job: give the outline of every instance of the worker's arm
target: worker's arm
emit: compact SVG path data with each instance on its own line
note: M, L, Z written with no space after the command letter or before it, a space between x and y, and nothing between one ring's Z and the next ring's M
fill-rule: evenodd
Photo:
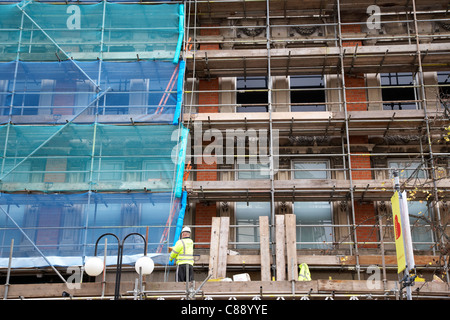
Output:
M174 247L170 247L172 248L171 253L169 259L171 261L177 258L179 253L181 252L183 246L181 240L177 241Z

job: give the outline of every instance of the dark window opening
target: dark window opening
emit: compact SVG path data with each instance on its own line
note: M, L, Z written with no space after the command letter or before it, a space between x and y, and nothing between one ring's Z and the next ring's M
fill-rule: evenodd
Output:
M439 91L439 96L438 98L441 105L445 110L446 114L450 114L450 72L438 72L437 75L438 79Z
M324 79L319 75L305 75L303 76L291 76L290 80L291 96L291 111L309 112L310 111L325 111L327 110L325 102L326 102Z
M381 75L382 96L383 104L383 110L413 110L417 109L417 104L412 100L416 100L416 96L415 92L414 83L413 77L411 73L386 73Z
M236 108L236 112L268 112L268 92L267 77L247 77L245 78L237 78L237 82L236 86L237 90L236 98L236 102L239 106Z

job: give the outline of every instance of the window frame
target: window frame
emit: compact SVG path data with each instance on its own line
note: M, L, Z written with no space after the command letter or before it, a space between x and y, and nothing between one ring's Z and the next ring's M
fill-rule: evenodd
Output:
M236 108L235 113L243 113L248 112L263 113L268 112L268 92L260 93L261 97L264 94L266 98L264 105L253 106L251 105L246 106L242 106L243 102L239 101L240 95L245 94L253 94L255 97L259 92L244 92L249 89L264 90L268 91L268 81L269 81L268 77L262 76L252 76L250 77L236 77ZM250 81L265 81L265 87L256 84L252 85ZM248 85L246 83L243 87L239 86L239 82L243 79L244 82L249 82ZM246 98L249 99L248 95ZM258 102L257 104L262 104ZM262 108L266 110L262 110ZM243 104L246 105L246 103Z
M412 171L411 174L415 172L414 171L418 168L413 168L409 169L409 168L405 166L405 169L399 170L399 179L401 180L414 179L414 178L419 179L427 179L429 175L428 174L428 168L423 167L417 171L423 173L423 176L410 177L412 176L410 175L406 176L402 175L402 171ZM391 163L417 163L419 166L421 163L421 161L416 161L408 159L388 159L387 162L387 166L389 170L389 177L392 178L392 169L400 169L400 166L396 167L398 168L393 168L391 167Z
M327 88L326 83L326 79L320 75L298 75L294 76L289 76L289 88L290 96L289 94L290 102L290 112L323 112L328 111L327 101L326 88ZM293 91L291 89L303 89L298 92L319 91L323 91L323 105L321 102L317 102L317 104L312 104L315 102L311 102L311 105L309 105L309 102L293 102L293 93L295 94L295 90ZM292 86L292 78L315 78L320 77L323 83L323 87L315 85L311 86ZM293 103L308 103L308 105L300 106L296 106L300 108L304 107L308 109L314 106L317 108L319 107L323 107L323 110L293 110ZM302 90L304 89L312 89L310 90Z
M332 244L323 243L323 241L328 242L333 242L335 238L334 225L334 217L333 204L327 201L297 201L292 204L292 211L296 218L296 233L297 249L318 249L320 250L332 248ZM299 213L295 211L296 203L301 204L308 203L329 204L330 214L330 219L329 223L321 223L325 226L315 226L321 224L316 222L320 221L316 219L315 223L311 223L311 227L304 223L298 223L299 217ZM314 228L323 228L323 237L325 237L325 240L321 240L314 244L310 244L312 243L302 245L302 231L301 233L302 228L312 229L314 232ZM314 241L304 241L307 242L316 242ZM301 224L304 226L297 226Z
M330 163L330 159L319 159L315 160L309 159L307 160L291 160L291 180L326 180L331 179ZM326 177L327 178L309 178L311 179L305 178L296 178L295 175L296 171L295 170L295 164L297 164L298 163L323 163L327 166L324 170ZM317 170L317 172L322 172L318 170ZM300 171L298 171L298 172L302 172Z
M244 180L259 180L270 179L270 164L262 164L258 163L254 164L243 163L241 164L236 161L235 164L235 168L237 168L237 170L235 176L235 181ZM266 175L263 174L258 171L248 171L242 170L241 172L241 168L239 168L240 165L257 166L267 166L268 171ZM248 173L251 175L256 174L260 175L258 176L260 177L242 178L239 177L241 173ZM254 170L256 168L249 168L250 170Z
M382 109L387 111L392 110L419 110L419 102L385 102L383 95L383 91L385 92L397 90L396 94L395 92L396 99L392 100L386 100L387 101L418 100L418 94L417 88L399 88L405 86L416 86L416 80L413 76L413 73L407 72L389 72L387 73L380 73L380 86L382 105ZM396 97L399 96L406 95L407 90L412 89L413 99L403 99ZM400 80L408 76L410 76L411 82L409 83ZM383 79L387 79L385 78L389 79L389 84L383 84ZM410 107L414 104L414 108ZM392 81L393 78L396 81Z
M235 223L238 227L236 227L235 234L236 244L236 248L243 249L260 249L259 238L260 240L258 229L259 231L259 216L267 216L270 218L271 213L270 202L266 201L248 202L248 208L251 204L260 203L268 204L268 210L267 214L261 214L257 216L254 220L254 227L239 227L238 210L238 204L245 204L245 201L238 201L234 203L234 217ZM251 229L250 233L254 233L251 235L241 235L239 232L240 228L242 231L242 228ZM243 236L246 237L252 237L254 241L246 241L248 240L243 241L239 238ZM238 242L255 242L255 244L241 244ZM244 223L240 225L246 225L251 223Z

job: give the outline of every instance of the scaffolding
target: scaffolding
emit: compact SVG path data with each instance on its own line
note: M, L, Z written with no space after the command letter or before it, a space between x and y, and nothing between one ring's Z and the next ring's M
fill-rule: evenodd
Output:
M185 155L188 131L180 122L185 63L179 59L183 35L184 6L178 3L149 5L111 3L106 1L92 3L45 3L30 1L0 3L0 58L1 156L1 267L20 269L50 267L66 282L56 267L83 266L86 258L94 255L94 244L101 233L115 233L122 238L127 233L145 235L145 253L161 266L169 263L165 251L181 228L177 221L184 213L185 199L182 195ZM142 239L133 236L126 246L125 263L132 264L139 258L143 245ZM114 247L105 245L106 266L114 264Z
M94 30L86 29L79 45L100 48L68 52L73 43L56 40L44 43L29 36L30 31L57 38L59 25L52 26L51 32L33 25L11 47L24 47L27 51L13 52L9 68L17 75L23 60L46 59L53 61L69 58L75 68L85 71L84 61L98 59L107 68L132 59L135 70L146 64L151 71L154 59L172 59L180 47L181 60L165 73L178 76L175 90L170 77L153 92L137 89L135 102L154 93L156 98L144 112L141 103L127 104L127 112L113 115L85 112L76 119L90 123L93 113L100 127L106 124L146 124L151 121L168 123L181 117L179 125L185 126L187 160L178 164L177 174L178 188L185 164L192 164L189 177L183 181L186 214L185 221L194 231L196 249L199 253L195 271L205 279L209 271L214 222L196 223L200 207L214 207L215 216L230 216L227 248L239 254L227 255L226 274L249 271L259 279L269 269L269 279L275 278L275 284L269 286L262 281L250 281L245 289L241 283L206 283L202 291L172 283L146 283L146 290L129 285L126 296L152 299L207 298L227 299L231 296L241 298L347 298L348 292L357 293L356 298L401 298L395 271L393 226L389 200L394 190L391 172L397 168L401 173L401 189L407 191L411 200L425 205L425 213L411 206L415 232L428 235L414 240L417 272L438 277L447 284L425 282L416 298L448 298L448 251L449 139L448 78L450 74L450 58L448 5L447 1L378 1L375 7L371 1L286 1L198 0L183 2L185 13L182 20L176 8L172 12L179 24L171 25L170 49L153 46L121 52L123 46L143 47L137 36L154 37L144 28L135 34L133 28L105 24L107 7L116 8L110 3L88 4L98 12ZM296 281L277 278L278 270L290 267L277 265L277 217L294 213L310 203L322 203L331 213L331 218L312 222L295 217L294 256L309 265L318 279L306 285ZM364 280L373 265L381 266L383 285L378 291L342 286L327 280L329 272L349 279ZM237 205L247 206L264 203L258 209L268 217L268 248L259 243L260 223L237 222ZM4 108L10 113L4 119L6 129L30 117L14 110L24 108L9 102ZM165 117L151 118L148 113L168 90L172 93ZM96 91L95 86L87 92L98 106L105 105L110 85L102 84L103 91ZM43 58L34 49L57 45L57 54ZM314 229L332 234L311 239L299 235ZM133 35L125 42L112 40L116 32ZM151 7L162 2L130 3L122 6ZM214 152L206 154L205 146L215 137ZM358 209L372 207L372 215L361 217ZM246 87L248 81L263 79L264 85ZM166 282L170 269L164 266L159 269ZM222 154L223 162L204 163L208 157L216 161ZM146 184L133 177L132 181L142 189ZM239 237L247 231L255 240ZM265 140L265 153L261 152L260 140ZM55 124L63 124L67 116L63 115ZM228 132L236 134L229 145ZM211 232L211 238L204 240L200 236ZM120 102L109 106L122 109ZM322 95L319 100L304 97ZM215 81L217 86L201 86ZM200 98L215 96L217 101ZM314 167L318 162L325 163L324 167ZM25 6L21 16L28 16ZM176 28L184 24L183 33ZM131 88L122 92L133 94ZM169 0L165 5L178 4ZM145 173L140 168L134 174ZM89 39L89 31L96 35Z
M192 206L217 202L218 214L233 217L237 209L233 203L270 202L271 246L275 244L275 216L291 212L296 202L329 202L344 218L316 225L297 224L297 228L328 227L334 230L333 239L321 242L326 244L325 256L336 254L347 245L353 260L356 279L361 279L360 251L366 252L370 247L383 251L392 244L386 231L390 229L388 202L393 192L392 171L394 167L402 172L402 188L412 195L410 199L427 204L430 215L423 227L441 231L432 235L429 242L416 244L428 248L432 255L440 256L448 242L447 211L449 155L447 146L449 119L446 92L449 63L448 54L447 3L441 2L430 4L420 1L371 5L367 2L331 1L309 1L299 4L294 1L221 1L217 2L195 1L187 4L188 11L186 36L192 49L185 52L187 81L185 105L185 123L194 133L197 128L204 136L203 143L223 138L224 145L210 143L224 160L215 166L204 166L206 148L193 149L189 159L197 165L192 170L192 178L185 183ZM261 154L252 153L260 136L263 129L271 142L276 141L279 148L268 147L268 164L250 166L252 157L256 165ZM242 130L246 133L240 136L245 146L243 155L237 148L225 155L226 130ZM368 203L375 207L376 215L363 221L357 219L356 207ZM295 93L310 93L322 91L325 99L318 101L293 101ZM231 247L236 248L245 243L236 239L239 228L259 228L255 226L231 223ZM328 160L328 166L321 169L294 167L296 161L319 161ZM377 241L359 240L360 230L370 230L379 237ZM448 254L444 253L442 261L443 277L448 280ZM217 88L201 89L200 81L208 82L219 79ZM200 96L219 95L219 102L200 101ZM322 178L302 178L301 173L322 172ZM247 80L265 81L265 85L241 86ZM311 81L299 87L293 84L296 76ZM217 178L204 178L206 172L217 174ZM210 225L198 225L193 228L210 230ZM325 84L315 85L313 77L321 79ZM361 166L360 159L367 159L369 166ZM297 245L318 244L299 241ZM397 78L409 76L407 83ZM245 94L252 98L241 99Z

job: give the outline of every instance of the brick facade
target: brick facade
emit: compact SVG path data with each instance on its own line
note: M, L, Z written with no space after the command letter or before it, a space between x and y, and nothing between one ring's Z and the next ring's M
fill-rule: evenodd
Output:
M355 200L353 204L355 213L355 224L357 225L356 234L359 248L376 248L377 244L364 244L364 242L376 242L378 239L377 230L371 227L363 227L358 225L370 225L375 223L376 219L375 207L373 202L360 203L359 200ZM347 111L367 111L367 91L365 88L365 79L364 74L345 74L346 95ZM357 180L368 180L372 179L372 170L360 170L366 168L371 169L371 162L369 152L361 152L360 156L357 152L351 151L352 179ZM343 36L350 36L361 32L361 25L356 24L354 25L342 25L341 29ZM362 144L360 145L368 144L368 136L350 136L349 145ZM343 41L343 47L362 46L362 41ZM359 86L363 89L358 89Z
M365 88L365 79L363 74L345 74L347 111L367 111L367 92ZM198 112L201 113L219 113L219 81L216 77L215 79L203 79L199 80L199 89L198 102L200 106ZM356 200L354 204L356 224L373 224L376 217L373 202L360 204ZM217 215L216 203L199 203L196 208L195 219L195 225L211 225L211 219ZM374 245L360 243L367 241L372 242L377 241L377 234L372 228L364 227L357 227L357 236L359 247L364 248L374 247ZM366 153L362 153L358 155L352 152L351 160L353 169L371 169L371 164L370 156ZM195 234L195 242L209 242L211 229L201 227L196 229ZM217 172L211 171L197 172L196 177L196 181L217 181ZM373 179L371 170L354 170L352 173L352 179L359 180ZM360 25L342 25L342 34L361 33ZM367 144L369 140L367 136L351 137L350 144ZM200 50L220 50L219 44L209 43L200 45ZM208 36L216 36L220 33L218 29L201 29L201 35ZM197 169L217 169L217 164L210 164L202 163L197 165ZM343 46L362 46L362 41L343 41ZM198 245L198 247L205 247L205 245Z
M219 105L219 80L215 78L213 79L203 79L199 80L199 88L198 103L200 106L198 112L201 113L219 113L218 103ZM196 207L195 218L195 225L199 226L206 225L210 226L212 223L212 217L217 216L216 203L198 203ZM210 242L211 227L199 227L195 229L194 240L196 242ZM217 171L201 171L196 173L196 181L217 181ZM217 170L217 163L209 164L205 163L203 161L195 166L200 170L204 169ZM201 29L200 34L204 36L212 36L220 34L220 30L212 28L213 29ZM219 44L200 44L200 50L219 50ZM209 244L205 245L196 245L197 248L209 248ZM209 144L209 142L207 141L203 143Z

